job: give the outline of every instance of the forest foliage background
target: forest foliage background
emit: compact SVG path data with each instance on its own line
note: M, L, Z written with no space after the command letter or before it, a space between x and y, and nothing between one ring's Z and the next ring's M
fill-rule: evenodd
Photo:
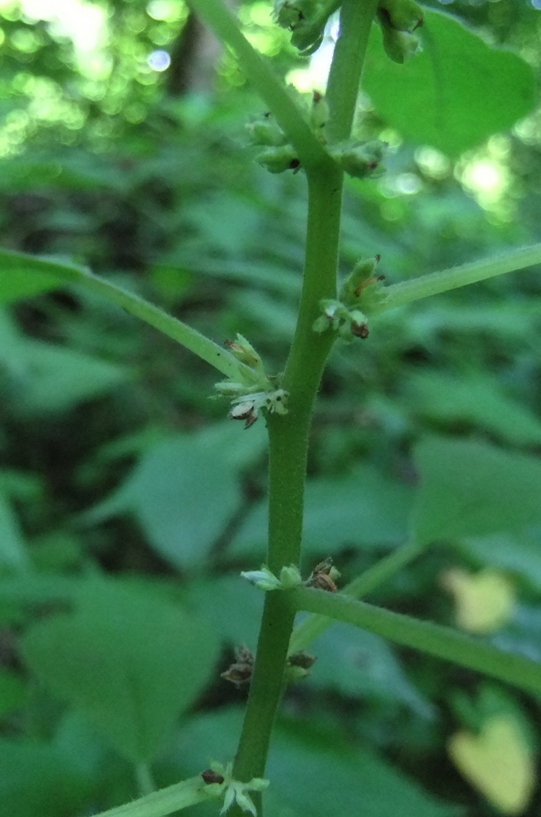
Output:
M228 407L212 396L215 377L209 367L152 330L89 292L67 287L4 304L0 316L0 816L43 817L94 813L137 796L142 760L150 761L157 784L166 785L233 756L246 692L220 679L239 643L255 648L261 597L238 578L239 571L259 566L265 553L265 421L246 431L225 419ZM263 110L230 54L221 52L182 3L174 0L45 3L4 0L0 4L0 239L2 248L75 260L158 303L220 343L240 332L259 349L271 372L282 368L294 326L302 265L306 192L302 174L271 175L252 161L244 124ZM484 461L500 463L494 489L513 492L513 462L541 453L541 279L536 268L421 302L373 321L368 340L336 345L322 383L312 433L305 526L305 573L330 554L346 581L406 541L420 464L434 474L442 457L450 466L449 491L457 490L466 468L471 491L487 475ZM337 624L316 641L311 678L287 692L269 765L269 815L436 815L538 814L539 700ZM361 123L363 135L389 143L384 176L347 182L341 264L346 272L359 256L381 255L381 269L389 283L541 240L541 110L535 109L503 133L485 134L467 151L444 130L428 144L417 141L415 123L425 113L404 99L401 111L387 109L384 79L370 78L369 59ZM474 633L541 661L541 509L535 525L456 530L373 595L373 602ZM507 807L489 781L469 783L448 757L449 739L503 713L513 725L507 766L517 763L522 789L517 805ZM541 70L541 13L530 0L434 2L423 4L458 16L487 40L518 52L538 77ZM304 90L322 64L297 57L267 2L244 0L237 9L246 34L286 78ZM512 89L502 88L478 111L463 97L457 116L482 120ZM124 684L128 664L139 679L143 713L135 716ZM109 672L88 692L89 643ZM61 626L49 626L57 613L68 610Z

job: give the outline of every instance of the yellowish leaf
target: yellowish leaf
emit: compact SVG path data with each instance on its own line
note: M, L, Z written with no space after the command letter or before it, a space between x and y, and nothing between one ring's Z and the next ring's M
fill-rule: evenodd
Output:
M524 811L528 804L536 783L535 772L535 758L516 719L509 713L492 717L486 721L481 732L477 735L464 731L456 732L448 741L448 752L452 760L461 773L494 806L507 815L519 815Z
M442 578L442 585L453 594L455 603L455 612L457 624L460 628L472 633L483 634L498 630L508 621L512 614L515 603L515 592L513 584L505 574L499 571L489 568L474 574L470 574L458 567L447 571Z

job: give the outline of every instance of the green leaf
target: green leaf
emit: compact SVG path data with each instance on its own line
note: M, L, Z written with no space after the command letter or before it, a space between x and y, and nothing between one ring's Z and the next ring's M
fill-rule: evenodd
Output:
M130 370L126 367L62 346L27 337L21 332L8 312L0 313L0 340L5 342L0 348L0 364L7 370L6 384L3 389L6 399L13 403L22 414L37 414L67 410L81 402L103 395L131 376Z
M218 639L205 625L176 606L155 600L142 593L111 582L92 582L83 589L77 612L54 616L33 626L23 639L23 656L38 678L57 695L83 711L109 739L119 753L134 763L150 761L177 719L191 704L208 680L217 657Z
M84 401L94 399L110 391L130 377L129 368L57 345L35 340L24 339L24 352L26 360L26 372L14 389L15 397L23 412L42 413L65 411Z
M541 592L541 529L507 533L495 533L484 536L474 537L467 537L460 542L459 547L462 552L479 564L502 568L518 575L537 590Z
M120 489L88 515L88 521L98 521L120 513L130 512L135 515L150 543L161 556L178 568L203 563L211 546L239 507L242 500L239 479L240 470L262 453L265 444L263 427L261 423L245 435L239 425L230 421L216 424L198 432L172 436L156 445L144 455L132 474Z
M410 708L422 717L430 717L433 713L433 709L429 702L419 694L409 681L393 654L392 650L382 638L372 633L363 631L359 632L342 624L332 624L317 640L309 650L317 656L317 662L311 671L310 685L338 691L348 697L358 697L376 699L387 704L397 702Z
M387 58L383 50L380 31L373 28L365 66L363 84L377 111L389 124L413 142L432 145L450 156L456 156L480 143L493 133L507 130L518 120L526 116L536 103L536 85L533 71L519 56L507 50L492 48L452 17L433 11L425 10L425 22L421 32L423 50L404 65L398 65Z
M0 739L0 817L63 817L70 817L81 812L90 795L90 782L74 765L70 756L42 742L32 741L22 741L18 742Z
M541 460L535 457L502 450L487 443L471 440L458 440L429 437L417 446L414 457L421 481L411 519L412 536L420 544L426 544L437 539L449 539L522 529L530 525L541 523Z
M51 267L51 273L33 269L27 258L21 255L0 250L0 302L9 302L32 296L59 287L62 283L53 273ZM48 263L54 266L54 259L47 259Z
M516 445L541 445L541 420L526 408L505 394L501 386L496 379L478 372L471 376L461 378L451 373L426 372L414 374L407 379L408 402L415 407L420 415L447 423L466 421L492 433L503 441Z
M361 466L342 478L324 478L308 480L306 486L303 534L304 552L309 554L334 553L345 545L352 545L367 549L375 549L383 546L392 547L405 540L407 533L407 521L413 497L413 490L406 484L390 479L371 466ZM266 541L266 526L267 502L256 506L235 539L232 549L235 555L253 553Z

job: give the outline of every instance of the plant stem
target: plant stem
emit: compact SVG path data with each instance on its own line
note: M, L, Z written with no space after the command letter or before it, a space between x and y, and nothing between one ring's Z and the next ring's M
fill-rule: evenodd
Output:
M541 264L541 244L515 249L492 258L467 263L457 267L428 274L383 288L384 297L373 311L379 313L427 297L531 266Z
M326 129L326 133L330 142L339 142L346 139L350 136L354 117L361 75L370 32L370 24L376 13L378 0L345 0L342 4L340 16L340 35L335 47L335 54L329 76L326 96L330 114Z
M304 587L299 587L287 594L297 609L322 614L370 631L401 645L416 649L441 659L453 662L460 666L486 674L531 693L541 695L541 664L517 654L500 650L488 643L446 627L373 606L344 596Z
M194 805L211 800L216 800L216 794L202 783L201 777L197 776L152 793L135 801L121 805L100 813L97 817L161 817Z
M299 563L303 516L304 488L309 433L313 404L325 362L334 339L332 334L318 335L312 331L312 325L319 312L319 299L335 294L342 181L341 172L334 166L314 178L309 177L309 204L304 282L296 330L282 384L289 392L288 415L268 417L269 443L269 538L267 565L278 575L282 566ZM253 777L263 777L274 718L282 695L284 669L295 614L282 593L267 593L257 648L257 655L242 733L234 769L235 778L248 782Z
M414 543L409 543L382 559L351 582L341 591L342 595L357 599L363 598L387 580L426 549ZM291 637L288 653L292 654L303 650L310 644L334 622L332 618L315 614L313 614L301 622L294 630Z
M283 387L289 392L288 415L268 417L269 441L269 539L267 564L278 575L282 566L299 563L301 542L307 455L312 409L324 366L334 338L330 331L319 335L313 332L312 325L320 313L320 299L336 297L336 290L343 174L334 163L330 162L316 168L305 167L308 179L308 214L305 263L302 290L296 329L284 374ZM247 782L253 777L263 777L273 724L282 693L284 672L295 613L286 593L266 593L255 664L244 723L234 767L235 778ZM359 51L359 43L367 40L376 0L364 5L362 14L345 13L341 33L347 45L336 50L332 69L338 77L345 76L351 71L360 75L364 51ZM346 101L339 106L341 127L352 121L357 95L348 91ZM359 0L345 0L345 5L352 8L359 5ZM240 817L240 808L232 808L231 817ZM363 31L354 37L349 30L352 26ZM261 814L261 797L253 798ZM339 88L335 82L335 99L339 96Z

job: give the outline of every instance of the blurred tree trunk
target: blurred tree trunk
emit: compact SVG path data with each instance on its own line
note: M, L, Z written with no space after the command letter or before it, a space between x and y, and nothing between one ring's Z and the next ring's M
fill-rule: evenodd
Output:
M171 53L171 64L168 74L168 92L175 96L181 96L191 92L207 92L213 89L216 65L222 53L222 48L220 43L191 11L185 25Z

